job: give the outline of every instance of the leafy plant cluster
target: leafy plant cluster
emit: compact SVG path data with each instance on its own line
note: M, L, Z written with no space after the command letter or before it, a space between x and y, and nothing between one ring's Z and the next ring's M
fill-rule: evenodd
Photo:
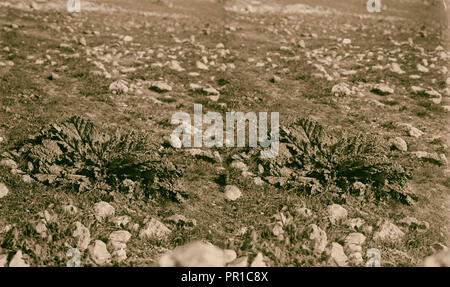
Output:
M272 176L286 176L286 168L290 171L287 173L288 181L284 186L314 193L329 191L340 194L354 194L368 198L374 198L378 200L389 197L406 204L411 204L413 200L412 195L406 192L407 181L410 177L409 173L395 158L388 147L379 136L367 134L332 136L324 127L314 120L307 118L298 120L289 126L280 129L280 152L278 157L263 162L266 174Z
M177 167L166 158L157 152L158 146L150 141L149 137L144 133L132 131L128 133L117 131L113 134L102 133L91 120L78 116L74 116L64 122L52 124L37 135L26 142L20 149L20 158L22 166L27 170L32 178L49 185L68 185L79 191L88 191L94 189L109 191L120 191L134 189L142 189L146 195L172 199L180 201L185 196L178 183L182 173Z

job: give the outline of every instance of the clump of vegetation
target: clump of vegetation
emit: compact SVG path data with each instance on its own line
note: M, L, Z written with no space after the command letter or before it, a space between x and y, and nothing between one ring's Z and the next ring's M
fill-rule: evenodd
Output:
M64 122L52 124L37 135L24 143L19 150L19 157L21 165L27 170L32 178L46 184L56 186L65 185L74 188L78 191L88 191L94 189L110 191L130 190L130 187L142 190L148 196L160 197L180 201L185 195L179 187L178 180L183 174L177 167L166 158L157 152L158 148L157 144L153 143L145 133L132 131L128 133L117 131L112 135L100 132L93 122L80 116L74 116Z
M282 187L315 193L327 191L343 195L348 194L355 194L367 198L374 198L379 200L389 197L406 204L411 204L413 200L412 195L406 192L407 181L410 177L410 173L397 161L387 145L380 137L368 134L361 134L354 136L332 136L317 121L310 119L300 119L289 126L280 130L280 152L276 158L262 161L267 176L287 177L287 181L282 183Z

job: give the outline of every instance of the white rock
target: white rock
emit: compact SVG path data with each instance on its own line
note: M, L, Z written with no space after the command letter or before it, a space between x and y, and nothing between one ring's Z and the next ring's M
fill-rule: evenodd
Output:
M108 203L103 201L101 202L99 202L94 205L94 210L95 218L99 221L101 221L107 218L113 217L115 213L115 208Z
M422 266L427 267L450 267L450 249L446 249L448 250L444 250L437 254L427 257L422 264Z
M247 267L248 265L248 258L247 256L243 256L243 257L238 258L235 260L227 264L227 267Z
M208 66L203 63L199 61L196 62L196 67L201 70L207 70L209 69Z
M344 249L339 243L333 242L332 242L330 247L327 251L327 254L330 258L329 263L334 264L340 267L343 267L348 265L348 259L344 251Z
M408 134L413 137L418 138L422 136L425 133L420 130L414 127L410 124L406 123L397 123L398 126L403 128L407 130Z
M253 261L250 265L250 267L267 267L266 263L265 263L263 254L262 253L258 253L256 257L255 257Z
M90 236L90 232L88 228L86 227L81 223L77 221L77 222L74 223L75 227L72 236L76 239L77 243L77 247L80 251L84 251L89 245L91 239Z
M406 71L402 70L399 64L394 62L390 66L390 70L395 73L400 74L404 74L405 72Z
M2 159L0 162L0 166L6 167L12 169L17 169L18 167L17 163L14 160L10 159Z
M396 241L402 239L405 235L403 231L400 230L397 226L392 223L388 221L385 221L382 225L376 233L375 231L374 238L375 240L392 241Z
M108 251L106 245L103 241L97 240L96 240L94 244L94 245L89 246L89 253L92 260L98 265L105 265L110 263L111 261L111 255Z
M152 90L159 93L163 93L167 92L172 91L172 87L163 81L154 81L150 83L150 90Z
M351 44L352 41L351 40L346 38L347 39L343 39L342 43L345 45Z
M131 235L128 231L124 230L118 230L120 231L115 231L110 234L109 239L108 245L112 247L112 249L116 250L121 249L125 249L126 247L126 243L130 240L131 236Z
M233 201L234 201L240 198L242 194L240 190L237 186L233 185L227 185L225 188L224 194L226 199Z
M365 241L366 237L361 233L350 233L345 239L345 244L353 244L362 246Z
M392 138L391 145L394 147L398 150L406 152L408 148L407 147L407 143L400 137L395 137L393 140Z
M328 215L329 215L329 219L332 224L336 224L343 220L347 218L348 213L347 210L340 205L336 204L332 204L327 207Z
M391 94L394 93L394 89L385 84L381 83L382 84L377 84L373 87L371 91L378 94L383 95Z
M0 182L0 199L6 196L9 192L9 191L6 185L5 184Z
M425 73L429 72L429 69L424 66L420 64L417 64L417 70L420 72Z
M162 256L159 260L159 266L162 267L224 267L226 259L225 252L220 248L211 244L206 243L199 241L195 241L185 245L177 247L173 251L169 252Z
M163 223L158 220L154 218L152 218L147 224L145 228L140 231L139 237L143 239L160 240L166 239L172 231L163 224Z
M8 259L8 255L6 254L0 254L0 268L2 267L6 267L8 262L7 259Z
M123 39L123 41L128 42L129 42L133 41L133 37L127 35L127 37L126 35Z
M307 230L307 232L311 243L311 247L314 253L319 254L323 253L327 245L327 236L325 232L315 224L310 224Z
M9 264L9 267L29 267L31 266L27 263L25 261L23 257L22 251L20 250L16 252L16 253L11 260Z

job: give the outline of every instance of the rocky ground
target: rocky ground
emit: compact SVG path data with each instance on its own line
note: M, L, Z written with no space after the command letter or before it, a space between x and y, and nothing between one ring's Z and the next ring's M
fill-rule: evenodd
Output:
M0 1L0 266L197 266L371 266L378 255L380 266L450 265L447 247L450 243L450 170L448 166L450 95L448 17L441 1L384 0L381 13L368 13L364 0L329 1L295 0L257 1L173 0L156 1L82 0L80 13L68 13L65 0ZM177 110L192 113L194 102L209 111L267 111L280 113L281 135L280 156L266 162L258 159L253 148L175 148L169 137L175 127L169 123Z

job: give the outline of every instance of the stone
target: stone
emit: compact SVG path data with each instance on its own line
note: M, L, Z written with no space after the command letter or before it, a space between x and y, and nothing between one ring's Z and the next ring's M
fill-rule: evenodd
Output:
M227 264L227 267L247 267L248 265L248 258L247 256L243 256L243 257L238 258L231 262Z
M196 62L196 67L201 70L207 70L209 69L208 66L203 63L199 61Z
M85 37L81 36L83 37L80 37L79 42L78 40L79 44L81 44L82 46L86 46L87 45Z
M82 223L77 221L74 224L75 227L73 232L72 235L75 239L77 248L81 251L83 251L88 248L89 244L91 240L90 236L90 232L88 228L83 225Z
M46 238L47 236L47 228L44 222L39 222L35 227L36 232L43 238Z
M236 260L237 256L236 252L234 250L230 249L227 249L223 250L224 254L224 263L227 264Z
M108 218L114 217L115 211L114 207L109 204L109 203L102 201L103 202L99 202L94 205L94 213L95 217L98 221L102 221Z
M110 84L109 89L112 93L117 94L125 94L129 92L128 83L124 80L117 80L119 81L115 81Z
M154 218L152 218L146 225L146 227L140 231L139 237L143 239L158 240L163 240L167 238L171 232L172 231L163 224L163 223L158 220Z
M446 249L448 250L444 250L437 254L429 256L425 258L421 265L425 267L450 267L450 249Z
M165 254L159 259L158 264L161 267L224 267L227 259L224 251L220 248L211 244L199 241L195 241L185 245L177 247L172 251Z
M406 152L408 148L407 145L406 141L404 140L400 137L395 137L391 142L391 146L398 150L405 152Z
M9 191L6 185L5 184L0 182L0 199L6 196L9 192Z
M308 226L307 231L306 231L311 244L310 245L314 253L319 254L323 253L327 245L327 236L325 232L315 224L312 224Z
M6 167L10 169L17 169L18 167L17 163L14 160L10 159L2 159L0 162L0 166Z
M248 166L243 162L238 160L234 160L230 165L231 168L239 170L243 172L248 170Z
M343 220L347 218L348 213L347 210L340 205L336 204L332 204L327 207L327 209L329 217L328 217L330 221L332 224L336 224Z
M352 92L351 91L348 85L349 84L344 83L340 83L335 85L332 87L331 93L336 96L350 96Z
M410 124L406 123L398 123L397 125L402 128L406 129L406 130L410 136L417 138L421 137L424 133L420 130L414 127Z
M259 252L250 265L250 267L267 267L267 266L264 259L265 259L262 253Z
M237 186L233 185L227 185L225 188L224 194L226 199L233 201L234 201L240 198L242 194L240 190Z
M376 84L371 90L371 92L376 93L374 94L382 95L382 96L394 93L394 89L391 88L387 85L382 83L380 84Z
M21 250L20 250L16 252L16 253L11 260L9 264L9 267L29 267L31 266L27 263L26 263L23 255Z
M119 230L111 233L109 237L109 240L113 242L117 242L126 243L130 240L131 236L131 235L128 231L124 230Z
M8 263L7 258L8 260L8 255L6 254L0 254L0 268L5 267L6 267Z
M352 43L351 39L346 38L342 40L342 44L347 45L348 45Z
M350 233L345 239L345 243L348 244L352 244L359 245L361 246L365 241L366 237L361 233Z
M127 37L126 35L123 39L124 42L129 42L133 41L133 37L127 35Z
M364 263L363 257L361 252L356 252L349 255L348 258L354 265L360 265Z
M375 232L374 237L375 240L390 241L397 241L403 238L405 234L397 226L392 223L388 221L385 221L381 226L377 232Z
M401 69L401 68L399 64L394 62L390 66L390 70L395 73L400 74L405 74L405 71Z
M429 69L424 66L420 64L417 64L417 70L420 72L424 73L428 73L429 71Z
M172 91L172 87L165 82L163 81L154 81L150 83L150 85L149 89L156 92L161 93L165 93L171 91Z
M348 259L344 251L344 249L339 243L333 242L332 242L330 247L328 248L326 252L329 258L329 264L334 265L336 265L340 267L343 267L348 265Z
M111 263L111 254L108 252L106 244L102 241L100 240L96 240L94 244L90 246L89 247L89 253L91 258L96 264L101 266L104 265Z
M118 262L122 262L127 259L126 250L124 249L117 249L119 250L114 250L111 255L114 260L114 261Z

